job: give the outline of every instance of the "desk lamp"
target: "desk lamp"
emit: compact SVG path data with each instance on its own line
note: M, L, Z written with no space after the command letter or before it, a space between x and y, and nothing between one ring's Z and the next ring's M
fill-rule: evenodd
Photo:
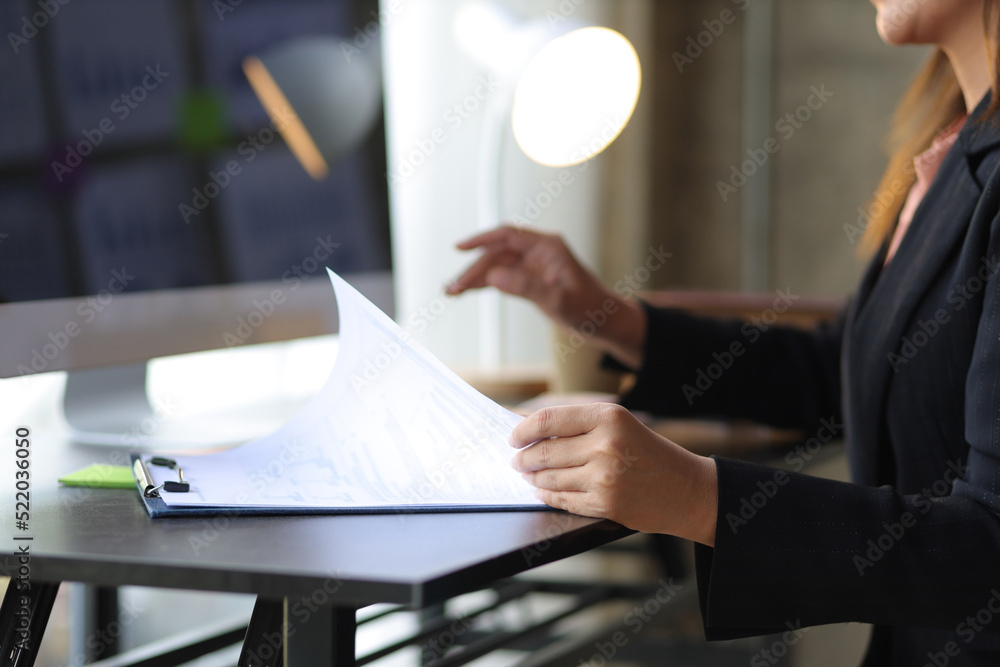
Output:
M599 154L619 136L635 110L641 86L641 66L634 46L621 34L605 27L591 26L563 17L521 22L494 2L479 0L466 4L455 17L454 36L463 49L502 81L501 90L489 100L483 125L479 161L479 230L491 229L502 220L499 202L502 149L508 122L515 141L525 155L538 164L551 167L566 167L580 164ZM486 291L480 314L480 366L486 371L498 371L503 361L502 295L495 291Z
M280 44L260 54L246 57L243 62L243 70L257 96L300 164L316 181L327 177L331 165L339 157L359 145L371 131L381 111L382 82L378 44L373 43L363 50L334 38L311 37Z

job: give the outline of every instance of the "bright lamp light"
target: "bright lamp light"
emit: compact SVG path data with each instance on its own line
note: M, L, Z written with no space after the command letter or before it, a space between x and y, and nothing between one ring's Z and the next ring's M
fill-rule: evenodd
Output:
M582 163L602 151L616 139L630 119L638 100L641 83L641 70L638 55L629 41L618 32L603 27L589 27L575 30L551 41L538 52L522 73L515 89L511 118L514 138L524 153L534 161L546 166L564 167Z

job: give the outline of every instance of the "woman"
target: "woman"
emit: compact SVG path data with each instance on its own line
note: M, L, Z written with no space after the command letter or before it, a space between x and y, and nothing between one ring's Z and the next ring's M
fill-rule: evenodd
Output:
M448 289L453 293L488 286L526 297L563 326L579 327L587 310L613 313L594 339L619 361L637 371L637 383L623 399L624 406L675 415L714 414L802 428L808 433L842 429L848 444L853 484L824 480L740 462L697 456L646 429L619 405L595 405L544 409L523 420L511 437L515 465L547 504L581 514L609 518L637 530L674 534L696 541L697 579L707 637L724 638L783 631L789 627L858 620L876 624L865 665L945 665L1000 664L1000 505L1000 279L1000 115L997 0L876 0L879 33L888 44L931 43L939 48L902 102L896 121L896 149L875 199L866 241L877 252L849 306L835 324L806 332L776 327L747 331L740 323L719 322L622 298L581 267L558 238L504 227L465 241L458 247L486 252ZM728 370L700 395L682 389L737 340L745 345Z

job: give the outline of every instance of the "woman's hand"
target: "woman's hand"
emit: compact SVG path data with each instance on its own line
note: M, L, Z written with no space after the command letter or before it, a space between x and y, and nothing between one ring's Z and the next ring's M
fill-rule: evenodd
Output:
M448 294L457 295L467 290L489 286L531 300L547 315L563 327L585 331L592 327L594 341L633 368L641 368L646 325L644 310L635 302L623 297L607 287L578 261L559 236L505 226L484 233L459 243L457 247L463 250L481 248L485 251L468 269L447 288Z
M536 495L548 505L582 515L610 519L638 531L671 534L713 546L717 511L717 475L714 460L691 453L648 429L623 407L607 402L586 405L546 408L534 413L519 424L511 435L511 445L520 450L511 462L528 482L537 487Z

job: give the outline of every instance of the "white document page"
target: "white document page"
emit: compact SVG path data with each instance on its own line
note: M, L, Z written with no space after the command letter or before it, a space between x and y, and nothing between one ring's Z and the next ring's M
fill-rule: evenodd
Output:
M544 508L529 485L509 466L514 450L507 444L511 431L522 418L476 392L338 275L330 271L339 313L340 333L336 363L323 389L279 430L268 436L221 453L175 457L191 487L188 493L159 491L163 501L172 507L330 508L459 507L463 506ZM177 477L174 471L152 465L148 466L156 484Z

